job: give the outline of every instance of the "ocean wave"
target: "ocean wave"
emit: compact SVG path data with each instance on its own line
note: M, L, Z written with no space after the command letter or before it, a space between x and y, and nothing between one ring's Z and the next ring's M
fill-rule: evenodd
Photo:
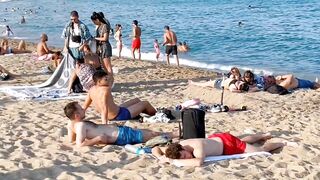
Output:
M219 72L229 72L232 67L235 67L231 65L216 64L200 62L193 60L183 58L179 58L179 61L180 65L184 65L198 68L211 70ZM275 74L273 72L268 70L255 68L244 66L236 66L242 71L250 70L256 74L263 75L271 75ZM156 53L152 52L142 52L141 54L141 58L142 60L153 61L157 61L156 57ZM122 57L128 58L132 58L131 49L126 46L123 46L121 54ZM160 62L166 63L166 58L165 54L161 53L159 59ZM118 50L115 48L112 49L113 56L119 57L118 56ZM176 64L176 61L174 57L170 56L170 63L172 64ZM136 53L136 57L138 57L137 55Z
M8 2L13 0L0 0L0 4L2 2Z

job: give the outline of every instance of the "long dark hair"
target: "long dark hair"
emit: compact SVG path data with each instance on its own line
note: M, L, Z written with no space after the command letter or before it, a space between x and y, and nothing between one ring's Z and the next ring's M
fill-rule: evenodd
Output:
M94 12L93 12L91 16L91 20L97 20L97 19L101 22L105 24L107 24L107 23L104 19L104 14L101 12L98 13Z

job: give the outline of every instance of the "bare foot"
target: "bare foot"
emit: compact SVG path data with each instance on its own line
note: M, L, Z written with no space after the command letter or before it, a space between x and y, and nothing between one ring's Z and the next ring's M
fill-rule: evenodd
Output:
M269 131L268 133L261 134L263 135L262 141L263 140L265 141L271 139L273 137Z
M281 142L286 146L294 147L298 147L298 143L294 142L290 142L290 141L285 140Z

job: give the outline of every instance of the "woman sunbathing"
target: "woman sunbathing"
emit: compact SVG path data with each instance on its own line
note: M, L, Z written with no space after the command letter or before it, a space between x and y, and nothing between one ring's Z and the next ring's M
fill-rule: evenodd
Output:
M24 40L22 40L19 42L18 49L10 47L9 45L9 41L7 39L3 39L1 43L0 51L0 55L11 54L18 54L27 53L31 53L31 51L27 50L26 49L26 45Z

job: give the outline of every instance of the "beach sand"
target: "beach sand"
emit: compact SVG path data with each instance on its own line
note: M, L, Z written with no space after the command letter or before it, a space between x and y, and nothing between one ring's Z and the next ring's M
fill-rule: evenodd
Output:
M273 95L265 92L238 94L225 92L225 104L235 108L239 108L244 105L248 107L248 111L240 112L216 113L207 113L205 118L207 135L211 133L229 131L235 135L245 134L257 132L270 132L276 138L272 140L286 140L296 142L296 147L287 146L268 157L252 157L245 159L222 161L212 164L206 164L201 167L184 167L180 168L170 165L158 164L154 158L146 155L139 156L126 152L123 147L113 145L77 148L67 143L66 126L68 119L64 116L63 107L72 100L48 101L18 101L0 92L0 179L107 179L249 179L320 179L320 147L318 142L320 125L320 113L319 109L320 99L320 93L312 90L300 90L284 96ZM195 81L208 80L215 77L216 73L195 68L167 66L162 63L121 59L113 58L112 63L119 71L115 76L115 85L113 94L117 103L125 101L135 97L150 101L155 107L171 107L193 98L199 98L205 103L220 103L220 91L209 88L202 88L188 85L187 81L191 79ZM0 81L0 86L13 85L34 85L45 81L50 75L41 74L41 70L48 62L33 61L33 55L0 56L0 64L18 76L14 80ZM155 124L132 122L124 124L136 128L147 128L159 131L172 131L177 129L177 123L166 124L162 123ZM95 122L100 123L98 114L91 108L86 116Z

